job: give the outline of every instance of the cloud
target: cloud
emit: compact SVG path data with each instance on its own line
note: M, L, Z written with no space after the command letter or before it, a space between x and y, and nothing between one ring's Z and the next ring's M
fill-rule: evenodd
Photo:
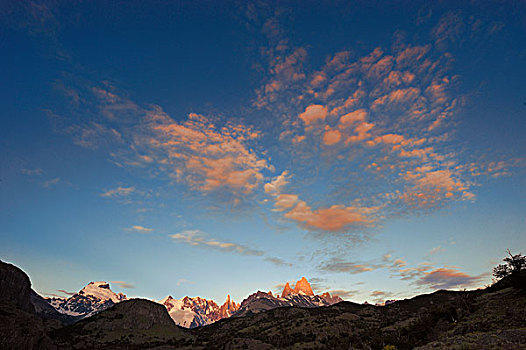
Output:
M126 229L126 230L131 231L140 232L138 233L146 234L150 233L154 230L153 229L144 227L139 225L134 225Z
M220 128L216 127L211 121L202 115L190 114L188 120L183 123L178 123L174 121L161 111L149 112L145 125L145 134L136 144L150 157L168 171L170 176L180 181L184 181L194 188L206 192L224 188L236 194L246 194L252 192L263 180L262 169L271 169L267 161L258 157L245 143L259 137L259 133L244 125L229 123Z
M61 179L57 177L58 178L51 179L44 182L42 186L45 188L49 188L52 187L58 183Z
M114 164L126 168L138 168L153 176L186 184L192 189L206 193L211 192L221 192L238 198L254 192L264 180L263 170L275 171L268 160L260 157L256 151L256 140L262 135L259 131L241 121L230 118L209 117L195 113L191 113L181 120L174 120L158 106L141 107L118 92L116 88L106 83L102 83L78 91L87 97L77 108L79 117L73 121L53 115L49 116L58 124L56 128L72 136L75 143L88 148L101 148L108 151ZM87 110L97 111L92 118L80 117ZM108 197L120 194L111 190L102 195Z
M288 171L283 171L282 174L276 177L270 182L265 184L264 187L264 191L267 193L271 194L275 194L280 193L282 188L289 183L289 180Z
M339 130L329 130L325 132L323 136L323 143L326 145L332 145L336 144L341 141L342 135Z
M192 281L181 278L177 280L176 285L179 286L185 284L194 284L194 282Z
M280 258L274 257L266 257L264 260L278 266L286 266L290 267L294 265L290 263L289 263L284 260Z
M442 16L442 17L437 25L432 29L432 34L438 47L445 49L449 43L454 43L462 39L462 34L466 28L463 20L460 11L451 11Z
M373 301L378 304L383 304L383 303L385 300L393 295L391 292L384 291L378 290L376 290L371 292L371 297L373 297Z
M180 242L188 244L194 246L207 247L216 250L226 252L230 252L242 255L253 256L260 256L265 255L263 251L251 248L244 245L228 242L222 242L213 238L207 237L205 234L198 230L187 230L175 234L171 234L170 237L176 242Z
M349 299L360 292L361 291L355 290L350 290L336 289L334 290L330 290L329 293L333 296L337 296L343 299Z
M486 274L475 276L471 276L462 272L455 268L444 268L437 268L423 274L416 282L417 285L426 286L433 289L445 289L473 287L481 284L486 275Z
M66 295L71 296L76 294L76 292L71 292L60 289L61 290L57 290L57 291Z
M352 262L346 262L341 259L337 258L333 258L319 265L319 269L323 271L332 272L341 272L353 274L356 274L364 272L372 271L376 268L365 264Z
M111 281L110 283L116 284L117 285L121 288L127 289L131 289L135 288L134 285L127 283L123 281Z
M309 105L305 110L305 111L298 116L303 121L306 126L309 126L315 123L324 121L328 113L327 108L327 107L320 105Z
M100 194L101 197L110 198L120 197L124 197L128 196L136 190L135 187L122 187L120 186L114 189L108 190Z
M26 168L20 170L20 171L22 174L31 176L36 175L41 175L43 172L43 170L39 168L31 169L24 169Z
M446 249L441 246L438 246L433 248L427 253L427 257L428 256L434 255L442 251L446 251L444 250Z
M368 208L363 208L352 206L336 205L326 208L322 208L314 210L303 201L298 201L291 210L284 214L284 217L297 222L309 230L319 230L331 232L340 232L347 229L351 226L363 226L373 222L368 216L372 210Z

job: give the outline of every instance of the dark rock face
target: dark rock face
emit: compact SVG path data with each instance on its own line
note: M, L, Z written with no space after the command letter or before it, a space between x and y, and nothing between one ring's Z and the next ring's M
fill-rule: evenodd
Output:
M21 310L32 313L35 312L34 307L31 302L31 284L28 276L19 268L13 265L0 261L0 302L13 306Z
M32 290L29 278L22 270L12 265L0 261L0 349L56 349L51 339L47 336L46 327L42 320L36 315L34 306L31 301Z
M60 313L52 306L48 302L48 301L35 292L36 291L31 290L31 302L35 309L36 314L42 319L51 320L57 320L62 325L66 325L75 322L79 318Z
M87 319L84 328L88 330L102 329L111 331L116 330L139 329L150 329L156 325L165 326L175 326L174 322L170 317L165 307L157 303L143 299L132 299L117 304L105 311L100 313L93 317Z
M46 335L46 328L40 318L33 314L4 304L0 306L0 349L10 349L14 350L23 349L33 349L37 350L56 349L56 347L51 339Z
M91 317L85 318L74 324L52 332L51 336L60 349L97 349L101 348L122 349L133 349L160 348L164 346L171 349L185 346L193 343L193 337L186 333L183 328L176 326L163 305L143 299L131 299L120 303Z

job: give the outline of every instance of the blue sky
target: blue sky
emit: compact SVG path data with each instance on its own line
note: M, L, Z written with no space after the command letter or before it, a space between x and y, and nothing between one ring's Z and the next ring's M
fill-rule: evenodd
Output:
M307 276L316 291L331 291L353 301L376 301L407 297L441 288L475 288L491 283L490 269L504 256L506 248L524 252L526 245L525 209L526 97L523 83L526 77L524 2L473 3L363 2L135 2L7 1L0 6L2 30L0 63L1 147L0 215L2 226L0 257L28 271L36 290L46 295L74 292L92 280L113 281L112 288L130 295L152 298L200 296L221 301L229 294L238 302L256 289L278 291L282 284Z

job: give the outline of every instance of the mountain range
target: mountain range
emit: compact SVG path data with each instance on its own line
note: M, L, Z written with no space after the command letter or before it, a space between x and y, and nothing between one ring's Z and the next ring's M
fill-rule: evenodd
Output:
M275 296L270 292L258 291L250 295L239 304L233 301L228 294L226 301L221 306L213 300L206 299L199 297L191 297L187 296L181 299L176 299L171 296L166 297L158 302L166 308L170 316L177 325L187 328L193 328L207 325L222 319L230 317L239 317L254 314L275 308L292 306L309 308L327 306L343 301L337 296L332 296L327 292L320 295L314 294L311 285L304 276L295 285L293 290L287 282L281 294ZM109 308L118 303L127 300L127 296L121 293L117 294L110 289L110 285L106 282L91 282L78 292L68 298L46 298L47 303L59 313L68 317L72 320L77 320L91 316Z
M111 292L107 283L95 282L76 295L87 297L99 310L95 312L86 310L89 317L74 316L60 313L45 300L32 290L29 278L20 268L0 261L0 350L31 349L45 350L80 349L313 349L394 349L445 350L472 349L518 350L526 348L526 270L504 278L487 288L469 291L439 291L393 302L383 306L360 304L344 301L324 307L282 306L240 315L239 311L247 305L254 310L255 302L245 299L236 312L208 325L191 329L176 325L164 304L143 299L129 299ZM251 295L254 300L272 302L316 297L302 280L292 289L289 285L279 297L260 291ZM81 313L80 308L73 307L73 300L86 300L75 296L62 305L69 305L68 312ZM222 312L229 314L228 308L236 305L228 297ZM99 307L109 301L115 304L101 312Z

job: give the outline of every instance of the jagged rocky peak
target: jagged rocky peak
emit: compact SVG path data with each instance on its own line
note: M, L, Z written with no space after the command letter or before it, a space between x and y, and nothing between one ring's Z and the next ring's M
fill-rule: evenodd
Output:
M281 295L282 299L283 298L291 294L304 294L310 296L314 296L314 293L310 284L305 277L303 277L298 281L296 283L294 289L291 288L288 282L287 282Z
M310 296L314 296L314 293L312 289L310 284L305 277L303 277L298 281L297 281L295 286L294 291L297 294L303 293Z
M281 297L285 297L292 293L293 293L293 291L288 282L287 282L282 293Z
M324 292L326 293L321 294L322 299L323 299L330 304L335 304L340 302L344 300L337 295L330 296L332 295L328 292Z

